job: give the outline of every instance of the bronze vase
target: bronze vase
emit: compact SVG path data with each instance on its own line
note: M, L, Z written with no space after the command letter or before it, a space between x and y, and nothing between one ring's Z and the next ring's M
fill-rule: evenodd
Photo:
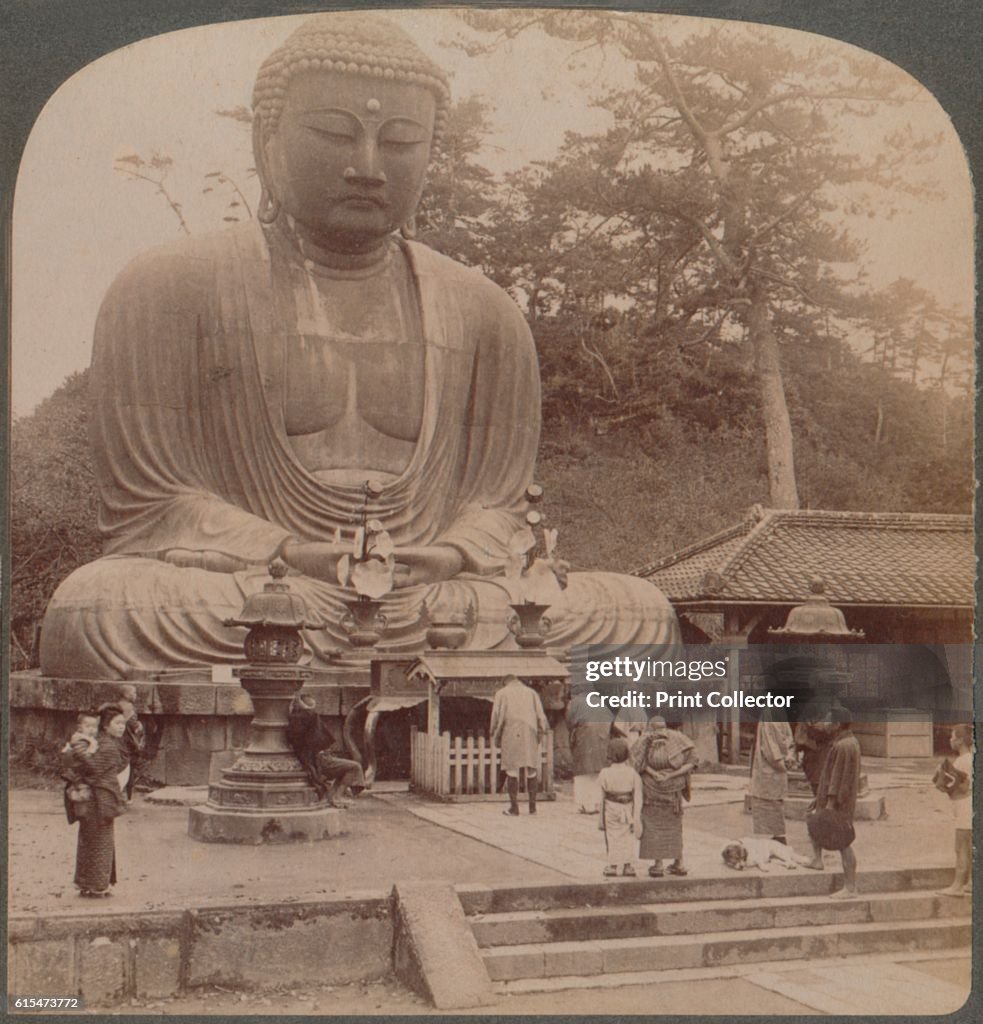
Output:
M381 639L381 631L387 627L387 617L380 612L382 601L361 596L345 603L349 611L341 620L342 627L348 634L352 647L363 648L374 646Z
M511 604L514 614L509 618L508 627L514 636L519 647L525 649L542 647L552 625L551 620L544 614L550 606L537 604L529 602Z

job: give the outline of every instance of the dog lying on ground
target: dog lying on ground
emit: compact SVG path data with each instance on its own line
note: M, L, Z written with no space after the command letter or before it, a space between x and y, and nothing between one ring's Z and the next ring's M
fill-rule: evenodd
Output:
M778 864L791 871L810 862L808 858L798 854L788 846L776 840L762 836L752 836L730 841L721 849L721 856L726 866L735 870L746 870L756 867L766 873L777 870Z

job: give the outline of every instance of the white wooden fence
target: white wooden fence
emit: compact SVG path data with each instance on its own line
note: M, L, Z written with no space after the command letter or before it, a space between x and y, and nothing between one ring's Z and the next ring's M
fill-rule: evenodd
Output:
M433 794L448 799L471 799L494 798L500 786L500 749L483 734L453 737L450 732L433 734L413 729L411 733L411 783L414 790ZM553 734L550 730L543 739L540 749L540 769L537 777L538 793L551 798L553 792ZM520 771L520 792L526 793L525 770Z

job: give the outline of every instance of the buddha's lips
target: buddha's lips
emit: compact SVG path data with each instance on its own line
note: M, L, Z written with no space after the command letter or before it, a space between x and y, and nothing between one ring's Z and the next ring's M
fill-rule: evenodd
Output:
M362 194L348 194L340 197L340 201L351 204L370 204L382 209L386 209L389 204L380 197L372 195Z

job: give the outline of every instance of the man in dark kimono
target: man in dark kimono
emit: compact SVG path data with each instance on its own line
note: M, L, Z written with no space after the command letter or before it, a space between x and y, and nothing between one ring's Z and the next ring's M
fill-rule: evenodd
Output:
M346 789L356 798L366 787L362 767L358 762L337 756L334 752L338 744L335 736L320 719L313 699L306 695L298 695L291 703L288 715L287 739L304 768L312 785L322 798L327 798L332 805L338 807L348 806L345 796Z
M823 767L815 803L817 811L828 809L837 813L852 830L861 776L861 753L859 743L853 733L846 709L834 709L833 722L829 727L833 737ZM832 893L832 898L851 899L857 896L856 874L857 862L851 843L840 850L844 881L843 888ZM813 838L813 860L808 866L819 870L823 869L822 849Z

